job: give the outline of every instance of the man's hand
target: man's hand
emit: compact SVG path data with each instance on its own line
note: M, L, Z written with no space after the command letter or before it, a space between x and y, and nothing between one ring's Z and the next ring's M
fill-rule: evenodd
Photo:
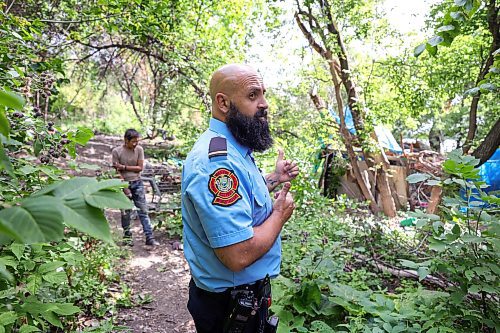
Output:
M280 148L278 151L278 158L277 158L275 171L265 177L268 189L271 191L277 186L282 183L291 181L296 178L299 173L299 168L296 162L289 160L284 160L284 151Z
M127 187L122 189L124 190L123 191L126 196L130 198L132 197L132 195L131 190Z
M280 214L280 219L283 225L290 218L295 208L295 204L292 195L289 191L291 184L290 182L286 182L281 190L275 194L275 201L273 207L273 214Z

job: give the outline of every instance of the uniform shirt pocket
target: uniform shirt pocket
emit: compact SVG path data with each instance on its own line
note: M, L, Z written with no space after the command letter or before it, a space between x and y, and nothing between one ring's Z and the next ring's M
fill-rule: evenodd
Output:
M255 186L255 187L252 193L253 197L253 225L256 226L262 224L263 221L266 220L270 213L270 199L268 191L266 185L262 186Z

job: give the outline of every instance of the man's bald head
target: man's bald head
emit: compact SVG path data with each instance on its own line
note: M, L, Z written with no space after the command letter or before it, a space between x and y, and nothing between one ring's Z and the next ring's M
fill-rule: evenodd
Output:
M210 94L212 101L214 101L217 93L222 93L231 96L238 87L241 86L244 77L251 76L260 76L255 69L248 65L242 64L229 64L221 67L214 72L211 79L210 84Z

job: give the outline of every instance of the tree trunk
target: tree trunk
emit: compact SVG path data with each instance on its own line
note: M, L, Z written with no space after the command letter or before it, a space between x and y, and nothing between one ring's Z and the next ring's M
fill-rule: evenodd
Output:
M363 178L358 166L356 154L354 153L351 134L347 130L342 121L345 121L343 111L343 105L340 94L340 84L342 83L348 95L348 103L358 135L356 140L362 145L368 146L368 141L364 139L363 115L355 85L351 78L349 64L347 57L347 53L341 36L336 26L330 11L330 5L326 0L320 4L323 13L327 18L327 25L328 33L332 35L336 38L338 49L336 53L337 59L332 58L334 53L327 42L327 36L320 33L322 39L323 47L316 41L312 34L312 21L317 22L316 18L312 16L311 12L302 12L299 7L299 12L295 14L296 21L304 35L313 49L327 61L335 88L338 110L341 121L341 131L356 179L365 198L369 201L372 212L378 211L378 207L375 202L373 194L369 191L369 186ZM396 216L396 210L394 201L387 177L388 162L380 152L369 155L366 160L369 166L374 167L373 163L369 159L371 158L380 169L376 176L376 187L381 195L384 212L387 216L392 217ZM311 30L308 30L299 17L299 13L308 17ZM369 134L378 142L373 131Z
M479 166L487 161L495 152L499 148L500 144L500 118L491 129L483 141L479 146L473 153L472 155L480 160Z
M488 4L488 15L487 13L489 30L493 38L492 43L489 50L489 54L484 66L480 72L476 81L476 87L484 79L486 74L488 74L490 69L494 62L494 52L500 48L500 27L499 16L498 18L500 7L496 7L496 0L490 0ZM470 109L469 116L469 126L467 136L463 146L463 153L467 154L472 146L475 136L477 128L477 111L481 94L479 90L473 98Z

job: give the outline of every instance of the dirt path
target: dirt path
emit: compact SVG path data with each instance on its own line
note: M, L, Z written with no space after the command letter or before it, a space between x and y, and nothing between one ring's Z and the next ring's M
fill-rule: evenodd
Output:
M136 220L132 229L134 237L134 244L130 249L130 257L124 264L122 280L131 290L133 299L138 303L144 304L127 309L121 309L117 316L117 324L130 327L131 332L138 333L154 332L163 333L169 333L176 332L187 333L196 332L190 315L186 308L188 291L188 283L190 278L188 265L184 258L182 250L173 250L172 245L174 241L167 239L162 231L156 231L155 236L161 245L156 247L145 246L140 222ZM116 229L120 228L116 224L118 219L114 219Z
M123 259L123 265L120 270L121 280L130 290L130 297L137 305L133 307L120 309L116 317L116 325L129 327L129 332L138 333L154 332L159 333L195 333L194 324L186 307L188 295L188 285L190 277L188 266L182 251L173 249L174 240L169 239L163 230L155 230L155 236L161 245L156 247L146 246L140 223L137 219L133 221L132 229L134 243L133 247L125 246L130 251L130 255L127 259ZM98 164L105 170L109 168L112 148L121 143L120 137L97 136L79 151L78 163ZM112 228L117 234L121 236L120 214L118 210L107 214ZM81 175L95 176L95 170L82 170Z

